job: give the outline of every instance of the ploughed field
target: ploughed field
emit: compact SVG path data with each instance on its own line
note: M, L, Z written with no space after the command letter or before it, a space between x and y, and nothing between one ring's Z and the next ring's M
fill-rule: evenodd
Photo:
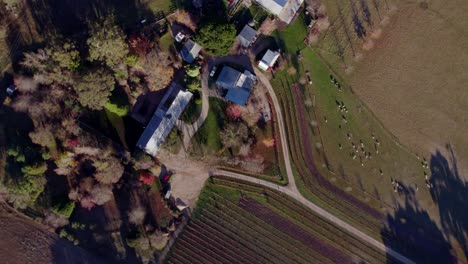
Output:
M183 263L187 262L212 263L354 263L363 261L369 263L381 263L386 261L386 255L354 238L306 209L301 205L275 191L225 177L213 177L207 184L201 195L193 219L176 242L168 259L167 263Z

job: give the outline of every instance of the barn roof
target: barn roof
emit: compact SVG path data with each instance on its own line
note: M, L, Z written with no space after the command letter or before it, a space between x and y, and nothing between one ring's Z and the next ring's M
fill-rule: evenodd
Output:
M190 100L193 94L187 91L182 91L177 85L173 84L171 86L161 102L137 143L137 147L143 150L152 156L156 156L162 145L171 131L173 127ZM171 99L175 93L175 98ZM172 102L168 101L172 100Z

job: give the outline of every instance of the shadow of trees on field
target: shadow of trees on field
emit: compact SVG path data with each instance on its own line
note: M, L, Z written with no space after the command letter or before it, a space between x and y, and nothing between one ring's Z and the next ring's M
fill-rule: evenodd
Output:
M381 232L382 237L385 245L405 256L418 263L454 263L455 259L451 252L452 248L448 241L444 237L443 233L439 229L437 225L431 218L426 211L419 207L415 198L414 191L411 190L406 197L405 203L392 215L387 215L387 223L385 228ZM388 254L389 264L392 258Z
M463 256L456 256L456 250L461 249L466 257L468 253L467 240L468 212L465 205L468 200L468 185L459 174L455 156L450 145L447 146L448 159L440 151L436 151L431 157L430 164L431 176L427 183L431 185L430 193L433 201L439 210L440 220L440 227L423 208L418 205L413 188L407 188L405 194L405 202L396 211L393 215L388 215L386 227L380 232L385 245L395 250L418 263L455 263L461 259L463 263ZM449 242L450 237L457 239L458 245L454 245Z
M456 159L451 146L447 145L446 147L449 154L448 160L438 151L431 157L430 164L431 174L430 183L432 184L431 195L433 200L438 206L443 231L446 236L453 235L462 247L465 255L468 255L467 235L468 229L468 210L466 204L468 201L468 185L459 174Z

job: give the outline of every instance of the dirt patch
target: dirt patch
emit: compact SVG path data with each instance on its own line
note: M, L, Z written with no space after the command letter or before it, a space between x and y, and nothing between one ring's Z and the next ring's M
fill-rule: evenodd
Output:
M431 2L423 8L417 3L400 3L397 11L391 18L379 40L375 41L374 47L361 62L357 63L349 79L355 92L364 101L391 132L397 136L402 143L421 156L427 156L439 150L445 154L446 144L451 145L455 152L461 174L468 180L468 140L466 133L468 129L468 76L466 72L468 65L468 20L465 14L468 12L468 3L462 0L448 1L437 0Z
M49 231L43 226L17 213L2 202L0 202L0 259L5 263L13 264L18 263L105 263L95 257L81 248L74 245L68 241L59 238L56 234Z
M209 176L209 167L211 163L210 161L202 160L198 161L186 156L184 151L179 152L179 154L171 154L166 151L161 151L158 158L168 169L174 172L171 181L171 188L173 196L182 200L182 201L193 209L195 206L202 188Z

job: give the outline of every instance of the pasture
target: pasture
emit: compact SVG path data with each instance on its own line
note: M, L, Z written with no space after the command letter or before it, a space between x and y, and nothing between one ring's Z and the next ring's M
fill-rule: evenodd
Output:
M438 191L437 184L443 184L443 178L458 174L452 171L450 158L436 160L428 155L418 156L399 143L398 139L389 132L347 84L343 71L328 66L330 61L320 58L320 48L310 48L298 42L299 36L293 39L286 37L293 32L301 32L301 28L306 28L301 18L285 30L274 33L280 47L284 46L287 53L283 55L284 62L279 71L272 75L272 83L282 103L288 130L290 151L297 174L299 188L305 196L323 205L336 214L345 218L351 223L357 225L370 234L387 241L388 237L398 237L398 228L382 228L397 219L402 218L411 230L422 229L433 235L430 243L438 244L446 242L440 230L445 225L450 226L450 236L456 236L457 230L464 232L464 228L457 228L442 216L451 213L456 214L462 223L467 216L457 208L445 209L438 206L439 197L449 200L447 187ZM457 256L463 259L463 238L449 239ZM466 190L466 184L461 184L457 190ZM416 237L418 236L409 231L407 236Z

